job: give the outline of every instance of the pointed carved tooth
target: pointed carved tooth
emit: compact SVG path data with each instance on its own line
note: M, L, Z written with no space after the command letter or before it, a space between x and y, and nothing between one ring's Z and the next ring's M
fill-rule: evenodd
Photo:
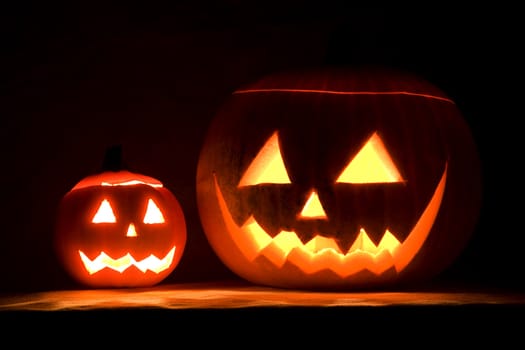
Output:
M356 251L360 251L367 252L371 254L376 254L378 249L378 248L369 237L366 232L362 227L356 239L350 248L347 254Z
M392 256L396 250L401 244L393 234L387 229L380 242L378 246L378 252L380 253L384 250L388 251Z
M282 267L286 261L289 255L289 253L297 248L305 249L304 246L298 237L295 232L289 231L281 231L278 235L273 238L270 244L268 244L262 251L261 249L260 255L264 255L268 259L274 264L279 267Z
M342 253L339 247L333 238L328 238L323 236L317 235L316 236L306 243L305 247L311 252L314 253L318 253L326 249L330 249L340 254L342 254Z
M378 245L376 246L362 227L359 234L349 250L347 254L351 253L355 251L362 251L370 254L373 256L379 254L384 250L388 250L392 255L394 252L401 244L393 234L387 229Z
M272 241L272 238L260 226L253 216L250 216L242 226L238 227L230 216L228 216L228 220L226 221L228 229L233 231L234 233L230 236L238 247L242 247L242 252L249 261L253 261L259 256L263 249L269 245Z
M287 255L293 249L300 246L304 246L302 242L298 237L295 232L289 231L281 231L278 235L274 237L273 242Z
M252 215L245 223L242 228L246 232L248 232L256 246L257 253L263 249L272 242L272 237L267 234L258 223Z
M268 245L261 251L259 255L261 255L265 257L269 260L276 266L280 268L284 265L288 258L289 251L285 251L281 249L278 245L278 244L273 241Z
M247 242L251 242L252 246L252 249L247 249L245 253L251 252L250 256L246 255L251 261L257 258L261 254L265 256L277 266L283 266L290 251L294 248L303 244L293 231L281 231L278 235L273 238L265 232L265 231L252 216L242 226L242 230L249 238Z

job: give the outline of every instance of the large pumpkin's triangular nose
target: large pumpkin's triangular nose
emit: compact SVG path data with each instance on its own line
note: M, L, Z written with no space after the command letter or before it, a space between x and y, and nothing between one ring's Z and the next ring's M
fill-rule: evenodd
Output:
M300 218L315 219L327 219L327 216L324 210L317 193L315 190L312 190L302 210L298 215Z
M128 227L126 235L128 237L137 237L137 233L135 227L133 223L130 223L130 225Z

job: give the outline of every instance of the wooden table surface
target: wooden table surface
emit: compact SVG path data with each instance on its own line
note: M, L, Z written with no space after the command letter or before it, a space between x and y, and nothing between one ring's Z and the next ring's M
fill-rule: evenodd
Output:
M134 346L138 341L158 343L162 347L168 342L193 342L197 348L208 346L210 339L223 347L235 344L247 347L264 344L272 348L284 341L296 348L300 342L310 347L316 341L325 347L329 343L348 345L349 339L379 342L410 334L411 343L423 336L429 338L427 345L458 343L458 339L477 339L476 343L496 342L498 349L522 343L522 321L525 315L525 293L474 288L440 288L416 291L324 292L289 290L270 288L241 283L187 283L162 285L150 288L110 289L82 289L0 294L0 335L4 340L12 337L18 346L34 346L34 340L54 346L61 342L69 346L71 339L80 339L85 346L96 347L102 342L111 341L121 349L124 343ZM255 343L244 344L244 339L254 339ZM63 326L64 335L59 335Z
M219 283L188 283L164 285L148 288L110 289L85 289L49 291L29 293L15 293L0 295L0 311L26 310L31 311L49 311L146 308L151 309L229 309L271 307L376 307L406 306L503 305L525 305L525 293L494 290L487 291L470 288L445 288L434 290L412 291L338 292L287 290L232 282L223 282Z

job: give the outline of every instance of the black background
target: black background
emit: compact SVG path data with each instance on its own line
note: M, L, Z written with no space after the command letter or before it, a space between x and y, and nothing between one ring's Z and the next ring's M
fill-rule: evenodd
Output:
M178 267L163 283L194 282L236 278L218 260L208 245L200 225L195 201L195 176L199 150L209 122L218 108L234 89L267 73L282 69L326 65L380 64L405 69L419 74L445 91L457 104L471 128L482 160L484 199L479 223L472 239L460 258L439 277L440 281L494 287L522 288L524 279L521 178L522 144L521 120L523 116L522 95L521 20L516 9L439 7L415 8L347 6L342 3L287 1L276 2L213 1L174 1L170 6L141 6L108 4L101 6L20 2L0 11L1 48L0 69L0 148L1 162L0 291L32 291L76 287L56 261L52 248L54 218L60 198L80 179L99 170L105 148L113 144L123 144L126 163L139 172L160 179L178 198L186 214L188 233L186 250Z

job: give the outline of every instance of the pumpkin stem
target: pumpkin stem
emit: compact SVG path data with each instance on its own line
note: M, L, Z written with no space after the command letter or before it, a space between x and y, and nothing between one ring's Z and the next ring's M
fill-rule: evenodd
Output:
M103 162L102 167L102 171L119 171L125 168L123 161L122 152L122 145L114 145L107 148L105 153Z

